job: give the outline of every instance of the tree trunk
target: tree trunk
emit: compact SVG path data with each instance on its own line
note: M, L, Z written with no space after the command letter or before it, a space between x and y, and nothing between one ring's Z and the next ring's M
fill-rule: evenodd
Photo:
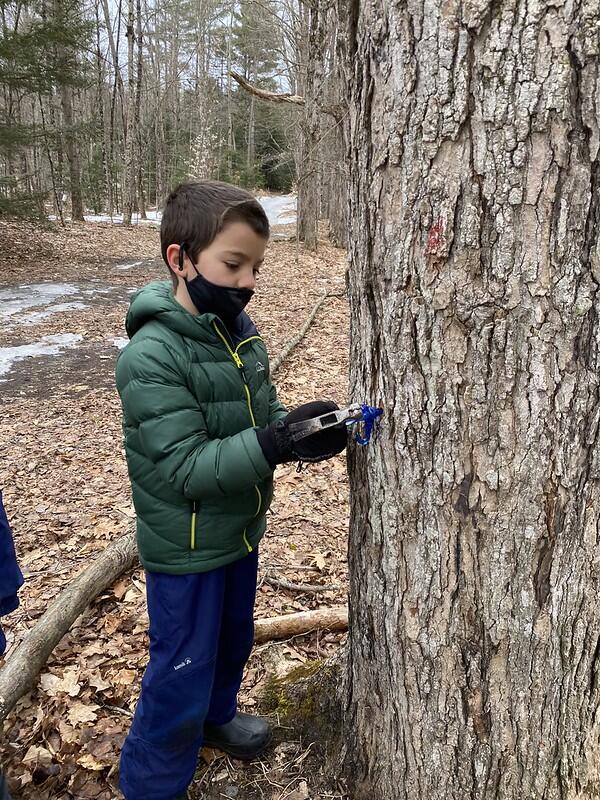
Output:
M454 800L496 798L563 800L597 797L600 790L600 661L599 456L600 172L597 104L600 82L596 0L570 4L433 0L429 3L361 4L339 1L348 107L349 207L352 397L386 407L379 440L368 448L351 448L350 627L344 736L352 800Z
M54 165L48 137L44 111L43 101L40 93L38 96L44 143L50 171L52 189L54 204L56 215L63 227L65 225L63 212L62 193L62 188L56 178Z
M84 213L81 186L81 172L79 148L74 129L72 90L70 86L63 85L60 89L61 103L64 125L64 140L69 168L69 184L71 200L72 220L84 222Z
M227 117L228 121L227 146L227 175L230 182L233 178L233 157L236 145L233 118L232 85L232 79L231 75L232 61L233 23L234 19L233 14L233 6L229 10L229 28L227 42Z
M298 178L298 228L299 236L308 250L317 250L318 222L320 214L321 176L320 141L320 102L322 98L323 82L323 49L325 41L325 26L326 12L320 6L320 0L316 0L309 6L307 23L306 72L303 95L305 99L304 113L301 123Z
M141 0L136 0L136 15L137 19L136 23L137 43L137 75L136 84L135 117L136 146L137 150L136 159L136 185L137 207L140 219L147 220L143 176L143 172L144 154L141 127L141 94L143 75L143 46L141 12Z
M250 94L250 104L247 133L247 147L246 160L247 176L254 175L255 159L255 96Z
M136 97L134 75L134 50L135 36L134 25L135 21L134 0L128 0L128 16L127 29L128 51L128 83L127 106L127 119L125 137L125 156L123 196L124 200L123 209L123 225L130 225L135 202L136 193L135 189L136 185L135 155L136 127L135 113L136 107Z
M84 212L81 185L81 169L79 147L74 127L73 98L73 88L66 83L61 82L59 88L63 123L62 130L69 169L69 186L71 201L71 215L73 221L84 222ZM70 10L65 7L62 0L54 0L53 10L56 24L67 23L67 16ZM74 66L65 52L60 50L60 45L57 49L59 66L63 70L72 70ZM63 81L68 78L65 74Z
M340 247L347 247L347 221L348 181L347 168L344 162L344 143L343 134L344 126L343 105L344 85L339 66L335 43L337 39L338 20L334 9L328 9L327 24L328 35L325 92L327 108L336 110L334 114L330 114L324 121L325 130L322 136L322 145L324 178L323 185L323 206L322 211L329 221L329 238L332 243Z
M104 60L101 48L100 27L100 22L98 0L96 0L95 6L96 28L96 58L97 96L99 123L99 132L101 136L102 167L105 185L106 199L106 204L109 214L112 214L113 208L113 200L111 166L112 156L110 135L104 111L104 71L103 64Z
M114 77L111 99L109 121L109 128L106 134L107 140L107 159L109 167L109 174L107 180L110 180L109 203L109 212L112 216L113 211L118 211L122 204L122 195L115 182L121 166L115 156L119 151L119 143L114 141L119 137L115 130L115 118L117 95L118 93L120 100L122 125L124 134L126 125L125 120L125 108L123 83L120 72L119 57L122 0L119 0L117 15L117 32L116 43L113 35L108 4L108 0L101 0L103 6L104 18L113 65Z
M112 98L113 112L114 119L114 107L116 103L116 94L118 93L120 100L123 125L125 128L125 93L119 65L119 37L116 43L113 34L112 25L109 8L108 0L101 0L103 9L104 21L114 69L114 81ZM119 32L120 30L121 3L119 3L118 18L119 16Z

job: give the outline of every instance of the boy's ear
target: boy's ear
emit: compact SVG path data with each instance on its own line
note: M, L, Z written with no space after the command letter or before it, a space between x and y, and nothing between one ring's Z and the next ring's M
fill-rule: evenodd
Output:
M183 263L185 252L185 246L178 244L170 244L166 250L167 262L172 271L177 272L183 271Z

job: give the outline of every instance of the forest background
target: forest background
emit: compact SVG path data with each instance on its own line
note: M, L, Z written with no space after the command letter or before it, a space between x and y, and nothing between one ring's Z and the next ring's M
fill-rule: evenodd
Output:
M303 94L308 18L306 7L294 0L244 0L237 2L214 0L98 0L82 3L69 0L36 2L1 2L2 36L0 43L0 213L44 216L49 210L59 218L83 219L84 210L109 214L123 212L127 222L135 211L144 219L148 207L157 208L172 185L190 176L216 178L274 192L290 192L298 171L298 106L260 102L232 78L232 70L261 90Z

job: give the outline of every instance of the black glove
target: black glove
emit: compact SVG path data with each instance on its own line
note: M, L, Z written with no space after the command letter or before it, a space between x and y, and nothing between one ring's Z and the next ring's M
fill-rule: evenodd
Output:
M288 424L311 419L339 409L338 405L331 401L314 401L302 405L292 411L284 418L256 431L257 437L266 458L272 468L278 464L295 461L318 462L329 458L343 451L347 443L347 432L345 423L320 431L295 442L292 439Z

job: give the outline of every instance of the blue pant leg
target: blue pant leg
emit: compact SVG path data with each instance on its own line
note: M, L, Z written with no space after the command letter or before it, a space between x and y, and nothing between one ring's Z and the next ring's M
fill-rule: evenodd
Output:
M8 785L4 775L0 768L0 800L11 800L11 796L9 792Z
M224 567L210 572L187 575L147 573L147 596L150 625L150 661L143 677L141 691L131 728L122 749L120 765L120 788L127 800L171 800L183 792L192 780L202 739L204 721L210 700L218 648L225 583Z
M213 688L206 721L219 725L227 723L235 716L237 705L237 697L241 682L244 668L251 652L254 636L254 608L257 579L258 552L256 549L245 557L225 567L225 586L220 636Z
M0 490L0 616L4 616L17 608L19 604L17 592L23 582L23 577L17 562L11 530L2 500L2 494ZM0 655L4 653L6 646L4 635L0 629Z

